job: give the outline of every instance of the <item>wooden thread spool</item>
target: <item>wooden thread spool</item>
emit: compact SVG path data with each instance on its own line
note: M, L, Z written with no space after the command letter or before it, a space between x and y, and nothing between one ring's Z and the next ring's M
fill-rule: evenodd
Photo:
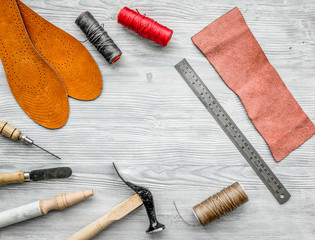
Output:
M216 219L226 215L227 213L232 211L236 208L248 201L248 197L245 192L242 186L236 181L235 183L231 185L210 197L193 207L193 211L196 217L203 226L208 224Z

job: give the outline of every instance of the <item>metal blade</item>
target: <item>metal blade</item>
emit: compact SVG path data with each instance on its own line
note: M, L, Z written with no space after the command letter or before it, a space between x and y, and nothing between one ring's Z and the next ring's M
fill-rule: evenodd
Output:
M57 178L66 178L71 176L72 175L72 171L71 168L67 167L58 167L60 168L42 169L38 170L34 170L29 173L30 177L30 180L35 181L52 179Z

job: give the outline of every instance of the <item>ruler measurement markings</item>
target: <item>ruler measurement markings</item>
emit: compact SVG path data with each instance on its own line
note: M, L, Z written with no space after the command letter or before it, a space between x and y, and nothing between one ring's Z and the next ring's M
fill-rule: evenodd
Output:
M261 161L260 162L258 158L258 164L257 161L252 161L256 166L259 171L267 181L273 185L276 184L277 186L277 182L271 181L270 180L267 175L270 175L270 171L267 170L269 169L264 168L264 164L259 164ZM225 113L224 109L220 106L218 102L213 101L213 103L217 109L218 110L217 117L220 118L221 115L224 122L224 120L228 121L228 125L223 126L228 130L227 127L232 125L231 120L232 122L232 119L228 119L229 116ZM208 94L207 89L211 95L211 93L202 82L200 78L199 81L198 85L200 90L205 92L201 92L200 97L201 95L203 99L199 99L204 103L203 100L207 101L203 95L205 94L207 95ZM235 142L238 143L245 142L244 138L240 135L240 131L235 130L234 138L237 137L241 139L241 142ZM254 154L251 150L248 144L244 145L238 144L243 150L247 145L247 149L252 152L249 153ZM193 74L190 70L189 72L192 78L196 78L191 74ZM249 158L252 160L258 157L254 156ZM277 190L276 186L270 186L274 189L272 190ZM206 108L210 107L208 105L211 105L211 103L207 105L205 103ZM212 97L209 96L210 99L215 99L213 95ZM198 81L198 78L195 80ZM222 115L219 113L222 112ZM263 169L260 168L262 167Z
M286 202L290 197L290 195L275 175L250 143L224 109L203 82L193 69L184 58L182 61L178 63L175 67L183 78L216 121L245 158L256 173L261 179L272 193L278 201L281 204Z
M212 105L211 103L207 104L204 103L203 100L208 102L204 96L204 94L207 95L207 92L203 92L201 91L206 91L205 86L201 86L203 85L200 83L197 84L200 91L200 92L196 92L201 94L200 95L203 99L202 101L206 107L207 108ZM213 103L217 109L217 116L219 119L222 115L222 119L224 122L224 116L226 121L227 119L228 121L227 115L221 110L219 105L214 102ZM265 172L260 167L263 165L260 165L255 161L252 162L254 163L264 179L270 183L272 183L269 179ZM225 129L230 130L226 128L229 126L232 125L231 120L231 118L228 122L229 124L224 126L225 128ZM235 137L239 136L237 137L241 138L241 135L237 133L239 132L236 129L235 132L236 134L233 136ZM275 186L271 186L274 192L275 191L277 190ZM244 150L244 146L239 144L239 147L242 147ZM209 96L209 99L213 99L213 97ZM243 137L241 141L244 142L244 141ZM223 112L221 116L220 113L220 112ZM210 108L211 111L214 108ZM229 130L230 134L232 133ZM236 143L240 143L242 142L238 142ZM251 152L252 154L254 153L252 152ZM190 71L189 73L191 73ZM191 77L193 77L192 75ZM252 157L251 159L253 159ZM248 148L249 150L249 147Z
M218 110L213 114L216 114L219 119L220 117L221 116L223 121L224 121L224 116L226 121L227 119L229 124L224 126L224 127L234 138L238 137L241 138L241 136L235 127L231 128L230 128L232 131L228 131L230 130L227 127L232 125L231 120L232 119L228 119L228 115L222 111L219 105L213 100L215 96L211 96L211 93L209 94L206 88L199 80L199 83L197 83L198 87L200 91L201 92L196 92L201 94L200 95L205 101L204 103L203 99L202 101L207 109L210 105L210 110L213 111L214 109ZM259 165L256 161L252 161L260 171L263 175L266 180L268 180L268 177L267 177L262 169L260 169L261 165ZM244 142L244 139L242 137L241 142L236 142L240 145L237 145L245 150L245 146L240 144L239 143ZM191 77L196 79L196 82L197 82L198 82L198 78L195 77L191 71L189 71ZM208 97L211 101L209 103L209 100L205 99L204 94L210 96ZM247 148L250 152L250 148L247 143ZM212 104L216 107L216 108L213 109ZM223 112L222 115L221 115L220 115L220 112ZM252 159L255 159L251 157L250 159L254 160ZM221 125L222 125L220 121L219 123ZM233 133L233 128L234 130L235 128L234 132ZM194 84L195 82L191 82ZM207 103L206 105L205 103L206 101ZM247 155L250 156L250 154ZM203 90L204 92L201 91Z
M270 181L275 179L273 177L270 173L271 170L268 170L261 162L257 156L253 151L253 147L248 146L250 145L244 140L245 136L243 138L241 132L234 123L235 127L230 127L233 125L232 122L233 121L228 115L223 108L217 101L214 96L211 96L211 93L204 84L199 77L196 78L193 74L197 74L190 71L189 72L191 77L196 79L196 81L200 80L199 81L197 85L201 92L200 96L203 98L202 102L203 102L207 109L213 104L216 108L217 112L217 117L220 118L221 116L222 122L227 121L228 124L223 124L222 125L220 121L220 125L224 126L223 130L226 129L235 138L239 138L240 141L237 141L238 146L248 153L247 155L250 159L253 164L255 164L256 168L268 183L272 185L273 186L270 186L276 193L278 188L281 189L281 186L278 185L276 181ZM208 102L207 98L206 100L204 96L205 95L209 95L209 100L210 98L213 102L205 105L204 101ZM234 128L234 133L228 129L233 130ZM210 108L211 111L214 108ZM271 180L270 180L268 176L270 176ZM243 143L245 144L240 144ZM257 159L256 161L254 160Z
M208 94L206 87L202 84L200 82L197 84L201 94L200 95L204 100L206 102L210 102L203 96L205 95L209 95L209 97L208 98L212 101L214 101L212 103L204 104L207 108L213 104L215 106L216 112L217 117L223 119L220 121L228 121L228 124L227 124L223 126L222 122L218 122L235 138L239 138L241 140L236 142L240 148L248 150L249 151L245 151L249 154L246 155L249 156L252 161L252 163L256 165L257 169L258 169L265 179L271 183L268 177L265 172L270 172L266 169L262 169L263 165L259 164L260 161L254 161L255 158L251 157L251 154L255 154L252 152L250 152L251 150L247 143L247 148L245 148L245 145L240 143L245 142L245 141L239 133L241 131L239 131L234 127L229 127L233 124L231 123L232 119L229 119L229 116L225 113L223 108L219 106L219 104L215 102L214 98L215 97ZM275 190L276 190L275 186L272 186L274 191ZM213 108L210 107L210 110L213 110ZM189 72L190 74L193 72ZM194 78L192 75L190 76Z

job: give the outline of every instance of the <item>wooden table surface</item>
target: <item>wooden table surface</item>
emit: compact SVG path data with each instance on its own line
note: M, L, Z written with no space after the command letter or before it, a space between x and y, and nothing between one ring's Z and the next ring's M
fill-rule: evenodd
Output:
M70 99L70 116L67 124L59 130L48 130L36 124L21 109L10 92L2 66L0 70L0 119L9 122L17 127L43 147L62 157L61 162L35 148L12 142L4 137L0 139L0 172L35 169L62 166L71 166L74 175L68 179L8 185L0 187L0 212L5 210L40 199L50 199L56 194L93 189L96 196L65 210L52 212L43 217L0 229L0 240L48 239L64 239L87 224L108 212L113 207L134 193L119 180L110 163L116 162L123 175L130 180L150 188L154 196L158 218L167 227L165 231L151 235L144 233L149 224L143 207L98 235L95 239L166 239L304 239L315 239L315 136L279 163L275 162L266 143L251 123L242 104L236 95L229 89L206 59L193 44L190 38L208 24L234 7L238 6L257 40L291 92L311 120L315 122L315 1L235 1L225 0L157 1L141 0L137 1L91 0L70 1L60 0L25 0L26 4L46 19L80 40L85 40L85 36L74 23L76 16L87 9L100 21L123 52L122 59L110 66L88 41L84 43L95 59L102 73L104 86L101 96L94 101L86 102ZM223 106L292 195L291 200L280 206L245 160L183 80L173 66L185 56ZM193 221L190 207L238 180L245 188L250 200L231 214L205 227L189 227L179 219L172 202L176 200L183 215ZM125 6L136 9L174 30L174 35L169 45L164 48L130 31L117 23L116 17L120 9Z

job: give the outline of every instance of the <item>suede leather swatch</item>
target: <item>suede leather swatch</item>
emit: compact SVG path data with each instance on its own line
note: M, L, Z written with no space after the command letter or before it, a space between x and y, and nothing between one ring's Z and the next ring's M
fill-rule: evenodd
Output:
M84 46L76 39L64 31L49 22L36 13L19 0L16 0L27 31L32 42L37 50L41 55L54 69L65 83L69 96L81 100L92 100L96 98L101 94L102 88L102 77L99 69L94 59Z
M62 81L58 75L40 55L34 47L28 35L18 8L17 4L15 0L0 0L0 55L10 89L16 100L27 115L39 124L45 127L54 129L62 127L67 121L69 113L69 104L67 91Z
M281 78L268 60L260 46L248 27L241 13L238 8L234 8L229 12L218 19L206 27L192 38L193 43L197 46L216 70L228 86L238 95L246 109L248 115L257 129L268 144L273 155L276 161L279 161L286 157L289 153L301 145L315 133L315 126L308 117L296 101L285 85Z

